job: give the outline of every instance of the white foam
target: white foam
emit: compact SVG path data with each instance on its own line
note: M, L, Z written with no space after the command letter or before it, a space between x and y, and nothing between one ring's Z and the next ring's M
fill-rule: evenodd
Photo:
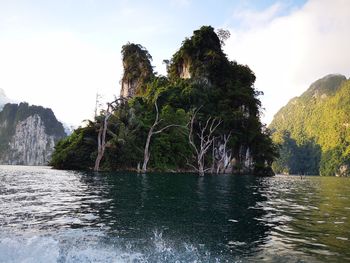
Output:
M98 263L155 262L206 262L214 259L207 250L203 247L191 244L164 239L162 231L154 231L148 242L144 243L137 240L114 237L109 237L105 233L97 231L69 230L63 231L65 232L40 234L28 233L27 234L9 233L1 235L0 240L0 263L71 263L94 262Z
M60 253L58 243L57 241L50 237L46 237L34 236L29 238L19 237L9 237L1 238L0 243L0 262L13 263L53 263L57 262Z

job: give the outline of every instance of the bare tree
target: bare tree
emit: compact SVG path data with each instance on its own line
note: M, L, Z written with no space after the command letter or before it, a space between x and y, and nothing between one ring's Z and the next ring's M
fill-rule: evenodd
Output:
M215 139L214 137L212 144L213 144L212 151L212 162L211 173L213 174L215 170L216 158L216 152L215 143Z
M99 109L102 105L101 101L102 97L99 93L96 93L95 105L94 116L96 118L98 114Z
M225 41L230 38L231 34L229 30L219 29L217 31L217 35L219 39L222 46L226 45L225 44Z
M184 127L184 126L173 124L168 125L160 129L155 131L156 127L162 122L162 119L159 119L159 112L158 108L157 101L155 101L156 116L155 120L148 133L148 134L144 150L144 159L142 167L142 173L146 173L147 171L147 167L151 152L150 151L150 145L151 139L153 135L159 134L167 129L171 127Z
M223 174L226 170L231 160L231 150L228 150L227 148L227 144L231 136L231 132L227 135L225 134L222 136L223 142L222 144L220 141L217 150L217 155L218 159L217 164L217 168L216 172L218 175L221 171Z
M206 154L212 145L215 138L214 133L222 121L215 118L209 117L203 127L201 123L199 123L199 131L196 135L199 140L199 145L196 145L194 138L194 128L193 128L197 113L198 113L199 109L194 111L194 112L189 123L189 137L188 135L190 145L192 146L196 153L196 157L197 167L193 166L193 167L202 177L206 171L210 170L211 168L205 169L205 158Z
M107 103L107 108L104 113L103 119L100 124L97 140L98 142L98 151L97 156L95 162L94 171L99 171L100 165L100 163L104 155L105 150L106 146L106 136L108 125L108 121L112 114L112 113L123 99L117 99L110 103Z

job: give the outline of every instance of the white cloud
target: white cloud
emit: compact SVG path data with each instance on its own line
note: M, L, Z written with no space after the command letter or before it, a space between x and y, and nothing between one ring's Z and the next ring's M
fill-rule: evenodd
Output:
M95 103L96 91L105 94L106 101L119 94L119 82L122 72L121 68L120 47L128 41L144 44L154 57L158 70L164 73L164 66L161 62L164 58L168 58L177 48L167 48L174 41L169 31L177 33L175 26L179 24L178 17L171 14L158 12L156 16L151 12L156 9L143 5L126 5L130 2L125 0L125 5L105 14L79 30L66 26L75 25L76 21L68 21L66 25L51 23L47 22L47 26L39 27L47 18L36 20L30 13L20 12L26 19L10 14L8 20L0 17L2 32L0 36L0 88L4 89L10 99L51 107L59 119L78 125L83 119L92 117ZM250 66L257 76L256 88L265 92L262 101L266 111L265 122L270 122L274 113L292 97L299 95L316 79L330 73L341 73L350 76L350 53L347 49L350 45L350 6L348 0L310 0L301 8L290 12L291 5L281 1L272 5L261 13L248 9L240 9L231 19L231 38L226 42L225 50L231 59ZM171 5L178 8L191 6L191 0L172 0ZM65 32L57 32L59 27Z
M274 114L293 97L301 94L315 80L331 73L338 73L350 76L350 54L349 50L350 44L350 6L348 0L310 0L303 7L284 16L271 17L278 11L281 6L275 5L260 13L245 11L241 17L248 20L252 17L249 27L243 31L231 27L231 38L226 42L225 50L231 59L235 59L240 63L249 65L257 77L256 88L266 93L262 98L263 106L266 110L266 115L263 120L267 123L271 121ZM259 18L254 20L255 15Z
M0 45L0 70L1 74L0 85L6 92L9 98L19 101L25 101L34 104L52 108L59 119L76 125L86 118L92 118L94 109L96 92L104 94L106 99L112 99L114 94L119 96L119 72L121 72L120 54L106 51L102 51L90 45L85 44L68 32L57 32L38 36L34 36L29 39L1 40Z
M234 20L238 22L244 27L251 27L260 26L264 25L274 19L285 7L286 6L280 3L281 2L277 2L272 5L262 12L258 12L254 10L247 9L243 9L241 8L236 10L233 15Z
M190 5L191 1L192 0L171 0L172 4L179 7L186 7Z

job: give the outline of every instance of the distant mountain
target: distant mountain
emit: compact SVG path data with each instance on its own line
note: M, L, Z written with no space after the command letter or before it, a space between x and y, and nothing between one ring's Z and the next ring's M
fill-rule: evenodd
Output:
M269 127L273 133L273 140L280 145L280 158L272 165L276 173L303 174L314 174L343 176L350 175L350 82L344 75L328 75L313 83L308 90L303 93L300 97L296 97L289 101L287 105L281 108L274 118Z
M68 124L63 122L62 123L63 127L65 132L67 136L71 135L73 132L77 127L78 126Z
M2 109L5 104L10 102L10 100L6 95L3 89L0 88L0 110Z
M334 95L338 90L343 82L347 80L345 76L338 74L330 74L312 83L308 90L303 93L299 98L301 99L308 100L312 98L322 98L324 99L325 97Z
M7 164L32 165L47 165L50 160L56 142L60 139L66 136L63 126L56 118L51 109L30 105L28 103L12 104L5 104L0 114L0 164Z

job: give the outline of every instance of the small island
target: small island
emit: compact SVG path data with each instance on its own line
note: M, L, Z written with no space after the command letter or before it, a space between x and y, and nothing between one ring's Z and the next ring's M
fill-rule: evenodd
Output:
M173 56L171 60L163 60L167 67L167 76L160 76L155 73L151 64L152 58L147 49L138 44L128 43L122 47L122 54L124 73L121 82L121 90L120 97L109 103L106 108L84 127L78 128L69 136L57 143L50 165L58 169L119 171L124 170L144 172L151 171L182 172L198 172L201 176L205 173L225 173L267 175L274 175L271 166L277 154L277 147L273 144L269 130L260 122L261 104L259 97L262 93L254 88L255 75L248 66L239 64L235 61L229 61L221 48L230 33L222 29L216 31L210 26L204 26L194 32L192 36L184 40L180 48Z
M0 1L1 18L0 47L0 263L37 262L67 263L104 262L142 263L247 262L350 262L350 57L347 50L350 45L350 1L292 1L198 1L182 0L160 1L91 1Z

